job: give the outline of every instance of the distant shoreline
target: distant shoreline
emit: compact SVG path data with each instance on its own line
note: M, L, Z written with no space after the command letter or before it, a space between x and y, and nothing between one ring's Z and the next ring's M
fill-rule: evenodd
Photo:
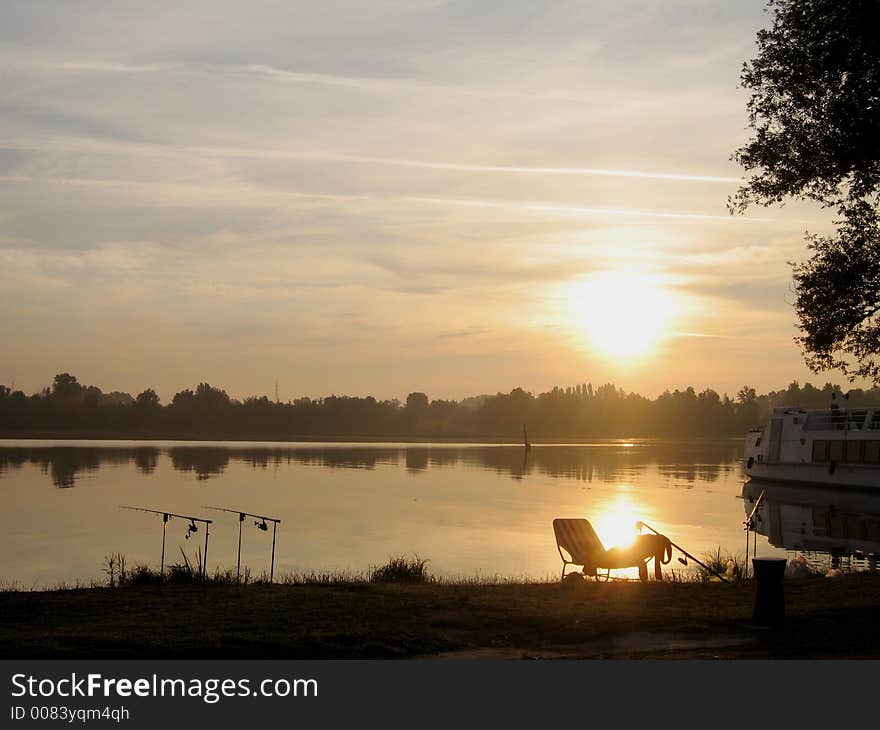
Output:
M458 401L429 398L425 392L413 391L405 399L379 400L372 396L332 395L315 399L304 397L284 403L264 396L235 399L222 389L201 381L195 389L180 390L164 406L158 394L148 387L136 396L120 391L105 393L97 386L81 384L71 373L58 373L50 386L30 395L0 384L0 432L11 438L62 438L266 441L434 442L502 443L506 444L576 442L598 439L741 437L758 423L765 422L774 407L787 404L828 405L837 391L794 384L786 390L758 396L754 388L744 386L734 399L708 388L698 393L693 387L666 391L652 399L605 384L594 388L589 382L536 394L515 387L508 393L472 396ZM855 394L852 404L880 407L880 388Z
M497 436L434 434L413 435L333 434L221 434L161 433L89 431L78 430L74 431L58 431L0 432L0 440L17 440L36 441L45 440L68 441L175 441L210 442L331 443L476 444L523 446L523 442L509 437ZM744 436L733 435L693 436L606 436L568 435L531 441L531 446L595 443L615 443L663 441L686 442L715 442L733 440L742 440Z

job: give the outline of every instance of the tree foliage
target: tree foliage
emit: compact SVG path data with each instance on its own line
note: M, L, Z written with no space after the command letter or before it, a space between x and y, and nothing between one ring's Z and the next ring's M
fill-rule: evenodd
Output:
M747 106L753 137L732 155L751 175L729 203L732 212L743 212L749 205L782 203L786 198L810 199L837 211L835 235L824 237L808 234L809 261L794 267L797 314L804 334L797 339L812 370L839 369L852 379L860 376L880 380L880 322L876 319L880 302L878 206L880 195L880 0L770 0L768 8L773 14L772 26L757 33L758 56L744 64L741 81L752 92Z
M815 371L837 368L851 376L861 376L880 382L880 365L876 356L880 350L880 322L877 315L880 310L880 241L876 209L861 204L841 223L836 236L828 237L813 235L809 237L810 260L794 268L794 279L797 292L796 311L804 327L804 334L798 338L805 353L808 366Z
M322 398L302 398L282 404L263 396L234 400L223 390L205 383L179 392L164 406L153 389L143 390L136 399L127 394L104 394L95 386L84 386L66 372L56 378L57 388L47 388L31 395L0 384L0 435L16 437L59 434L135 438L232 438L289 440L352 437L500 437L519 441L524 422L532 439L562 438L682 436L692 437L741 435L749 428L765 421L774 406L829 407L836 388L829 383L821 389L795 382L783 390L759 395L752 387L744 386L733 399L710 388L697 392L693 387L664 392L652 399L606 384L595 388L589 383L534 394L521 388L462 400L431 400L422 392L411 393L405 401L332 395ZM849 391L849 405L880 408L880 388ZM188 459L185 453L177 454L182 463ZM149 451L141 456L150 464ZM213 450L207 460L217 458Z

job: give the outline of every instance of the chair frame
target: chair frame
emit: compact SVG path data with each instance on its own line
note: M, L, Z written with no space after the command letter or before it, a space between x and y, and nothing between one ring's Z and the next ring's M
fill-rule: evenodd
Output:
M560 545L559 540L554 531L554 535L558 552L563 563L560 581L564 581L566 576L566 570L569 565L585 567L582 564L568 558L574 557L570 554L566 557L567 550ZM596 582L607 582L611 580L615 580L628 581L633 579L627 578L621 578L611 575L611 571L624 568L597 568L594 577ZM639 581L647 579L647 570L650 559L649 558L636 565L628 566L638 568L640 576ZM646 578L641 578L643 571L644 571ZM605 572L604 577L600 572L604 570ZM582 572L584 576L589 575ZM575 573L569 573L570 576Z
M597 568L595 576L591 575L588 577L593 577L596 582L607 582L611 580L628 581L635 580L631 578L612 576L610 571L618 569L612 568ZM566 568L570 565L574 566L583 565L566 558L562 547L557 543L557 548L563 563L561 577L561 581L564 581L566 577ZM582 576L587 576L588 574L578 571ZM646 561L643 564L646 568L649 561ZM567 574L572 575L576 574L574 571ZM640 566L630 566L637 567L641 570ZM603 569L605 571L603 576L602 574Z

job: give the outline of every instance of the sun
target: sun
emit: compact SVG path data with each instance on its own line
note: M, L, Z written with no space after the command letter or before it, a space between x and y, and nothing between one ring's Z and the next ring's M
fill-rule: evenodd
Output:
M670 328L679 310L676 296L656 275L635 271L611 271L600 273L570 285L566 304L572 327L584 336L590 348L599 354L617 361L628 361L650 353L660 341L670 334Z

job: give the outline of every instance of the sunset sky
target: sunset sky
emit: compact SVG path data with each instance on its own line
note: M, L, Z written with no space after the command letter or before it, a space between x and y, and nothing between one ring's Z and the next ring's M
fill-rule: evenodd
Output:
M4 0L0 16L0 382L33 392L64 370L107 391L155 388L164 399L205 379L240 396L273 393L277 379L282 399L340 393L400 398L417 389L435 398L608 381L648 395L688 385L733 393L745 383L774 390L793 380L841 380L808 374L798 350L788 261L804 259L803 232L827 230L829 214L805 203L751 211L731 218L725 204L742 173L728 156L747 139L746 93L737 87L741 64L755 54L755 32L769 22L761 1L607 2L286 2L48 2Z

